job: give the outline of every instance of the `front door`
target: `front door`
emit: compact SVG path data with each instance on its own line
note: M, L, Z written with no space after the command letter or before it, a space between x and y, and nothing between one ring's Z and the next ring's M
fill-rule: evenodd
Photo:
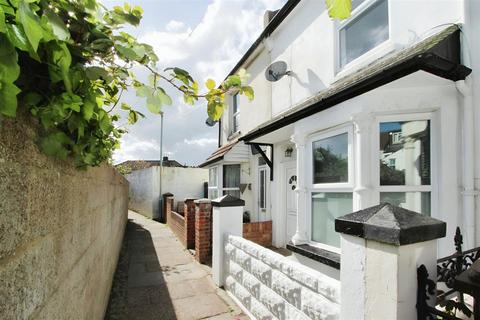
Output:
M295 191L297 184L297 180L296 163L292 162L291 164L287 164L285 168L285 173L286 181L285 180L286 195L286 243L290 242L296 231L297 221L297 199Z

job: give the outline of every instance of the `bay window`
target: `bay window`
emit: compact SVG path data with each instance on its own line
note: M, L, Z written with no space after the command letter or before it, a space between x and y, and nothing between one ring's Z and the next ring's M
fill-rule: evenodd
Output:
M414 120L396 121L387 121L379 123L379 162L378 173L379 177L378 182L379 202L387 202L411 210L429 215L431 214L431 158L430 119L412 119Z
M351 18L347 20L339 26L338 30L339 56L339 68L342 68L349 63L389 39L388 0L381 0L377 1L371 0L352 0L352 14Z
M335 218L353 212L353 166L352 143L352 133L351 128L343 128L326 134L315 136L311 139L312 179L310 187L311 204L311 241L334 248L340 247L340 238L339 234L335 232L334 224Z

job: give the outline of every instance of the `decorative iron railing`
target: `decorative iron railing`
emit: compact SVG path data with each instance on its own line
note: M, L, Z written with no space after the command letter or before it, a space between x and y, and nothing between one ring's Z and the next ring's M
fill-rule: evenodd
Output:
M460 319L455 316L457 310L469 317L472 315L472 311L467 306L464 301L464 297L462 292L455 288L455 280L458 275L470 268L475 261L480 258L480 247L464 251L462 250L463 238L459 227L457 227L454 239L455 249L455 253L451 255L437 260L437 283L444 283L447 289L446 291L435 289L435 282L430 279L426 267L422 264L417 270L418 287L417 296L417 320L435 320L439 319L454 320ZM446 311L442 311L430 305L429 300L436 294L436 298L435 305L443 307ZM480 315L475 315L475 319L480 319Z

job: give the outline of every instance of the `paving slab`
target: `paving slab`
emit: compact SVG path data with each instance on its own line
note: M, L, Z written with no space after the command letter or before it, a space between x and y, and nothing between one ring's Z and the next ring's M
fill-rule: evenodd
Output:
M109 319L176 320L194 320L201 319L224 320L234 319L243 320L248 318L228 296L224 290L216 287L211 277L211 270L209 266L199 264L194 259L189 250L186 250L167 226L144 217L130 210L128 224L121 255L122 264L117 267L108 309L105 319Z

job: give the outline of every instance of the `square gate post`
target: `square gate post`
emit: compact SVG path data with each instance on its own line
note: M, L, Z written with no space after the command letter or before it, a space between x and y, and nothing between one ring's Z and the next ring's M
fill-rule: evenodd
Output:
M340 217L335 220L335 230L341 233L341 320L354 319L362 320L371 319L387 319L391 320L416 319L417 315L416 305L417 297L417 269L421 264L425 265L432 280L436 278L437 239L444 237L446 233L446 226L445 222L408 210L385 203Z
M226 235L242 236L243 232L243 212L245 201L229 195L225 195L225 196L212 200L213 214L213 229L212 236L213 240L212 257L212 276L215 284L220 287L224 285L224 257L225 239Z

